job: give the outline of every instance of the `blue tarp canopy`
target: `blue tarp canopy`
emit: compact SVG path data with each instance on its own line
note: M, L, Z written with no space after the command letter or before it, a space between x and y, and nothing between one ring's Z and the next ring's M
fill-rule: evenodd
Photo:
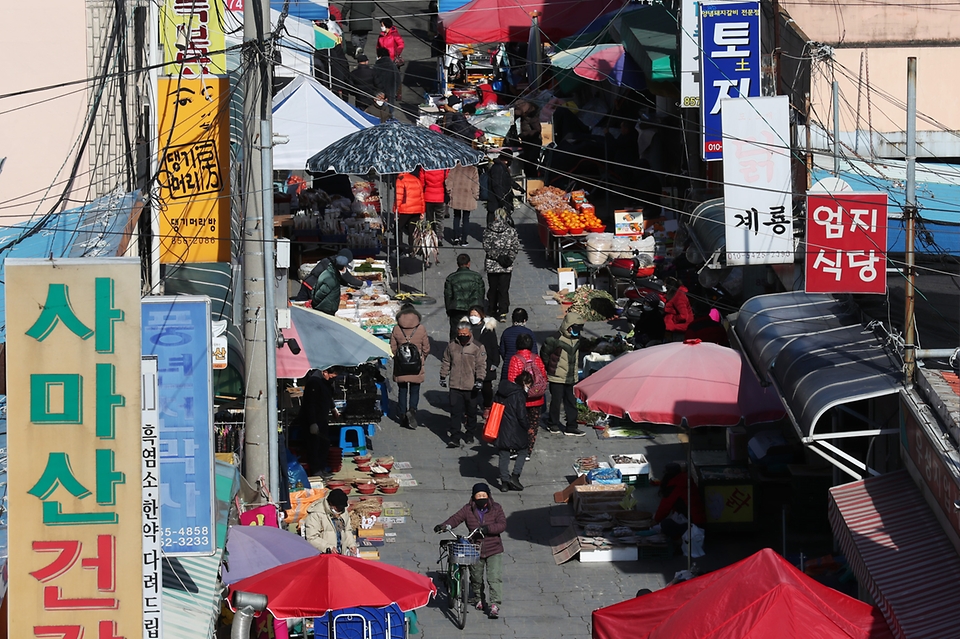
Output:
M143 205L139 192L125 194L110 194L82 207L48 215L43 218L4 227L0 233L0 319L0 342L5 341L4 267L6 258L51 258L114 257L125 252Z
M328 8L329 4L328 0L289 0L288 9L288 14L306 20L326 20L329 15ZM270 7L278 11L282 11L286 0L270 0Z

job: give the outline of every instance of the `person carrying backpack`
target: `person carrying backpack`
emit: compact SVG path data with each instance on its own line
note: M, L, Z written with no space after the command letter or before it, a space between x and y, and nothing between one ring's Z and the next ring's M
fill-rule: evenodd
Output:
M540 417L545 404L545 396L548 384L546 370L540 357L533 353L534 340L530 334L520 333L516 339L517 352L512 356L507 367L507 381L515 382L519 375L525 372L530 374L532 380L528 391L526 404L527 418L528 449L526 455L528 461L534 447L539 427Z
M430 352L430 342L419 312L410 304L404 304L396 316L397 323L394 327L390 337L390 344L394 360L394 380L398 386L398 421L403 428L417 429L418 424L416 414L419 402L420 386L425 380L425 361Z

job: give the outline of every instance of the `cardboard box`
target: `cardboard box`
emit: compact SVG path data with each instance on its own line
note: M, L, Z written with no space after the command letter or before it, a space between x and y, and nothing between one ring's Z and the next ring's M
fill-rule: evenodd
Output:
M622 484L609 485L603 484L590 484L574 487L573 500L574 511L576 514L585 513L593 514L609 512L619 512L623 510L621 503L626 495L626 486Z
M545 185L544 181L539 179L527 179L526 186L526 192L528 197L535 191Z
M542 145L546 146L554 142L554 127L553 123L545 123L541 123L541 131Z
M367 529L362 528L358 530L358 538L383 538L385 533L384 527L379 524L371 528Z
M608 549L587 550L581 547L579 559L582 563L618 562L625 561L637 561L638 557L638 550L637 546L616 546Z

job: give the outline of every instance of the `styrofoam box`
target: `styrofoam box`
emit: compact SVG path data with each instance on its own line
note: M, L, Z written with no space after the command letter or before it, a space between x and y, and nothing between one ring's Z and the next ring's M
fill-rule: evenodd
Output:
M636 463L620 464L613 463L613 455L610 455L610 462L612 467L620 470L623 476L629 476L649 474L650 466L646 457L642 454L622 454L621 452L620 456L630 457L636 460Z
M585 550L581 550L579 557L580 562L585 563L613 562L626 561L638 561L638 546L617 546L607 549L601 549L589 551Z

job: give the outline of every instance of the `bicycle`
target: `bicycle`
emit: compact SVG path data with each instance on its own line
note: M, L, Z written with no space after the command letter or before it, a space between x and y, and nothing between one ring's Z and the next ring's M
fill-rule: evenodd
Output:
M479 528L473 531L468 536L461 536L453 533L451 526L446 526L441 532L450 533L454 538L440 540L440 552L437 563L441 564L446 560L446 568L442 575L447 591L447 609L453 616L455 625L462 630L465 626L468 603L469 590L468 571L464 567L476 564L480 558L481 545L470 540L479 533Z

